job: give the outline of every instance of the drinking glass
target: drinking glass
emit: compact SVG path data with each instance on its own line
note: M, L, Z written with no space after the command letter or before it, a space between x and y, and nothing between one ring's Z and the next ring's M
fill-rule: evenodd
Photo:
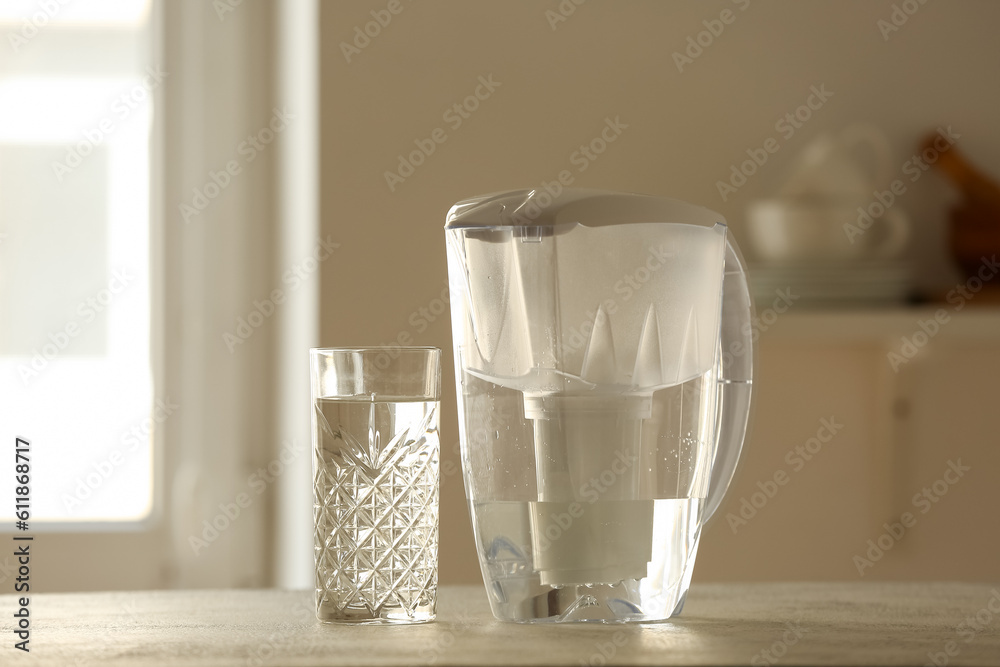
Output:
M321 621L359 623L414 623L432 620L436 614L438 548L440 365L440 349L428 347L318 348L310 350L314 497L316 592L316 614Z

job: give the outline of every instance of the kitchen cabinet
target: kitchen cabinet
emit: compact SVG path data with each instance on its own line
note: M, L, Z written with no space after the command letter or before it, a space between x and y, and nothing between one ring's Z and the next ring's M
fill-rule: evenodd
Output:
M1000 308L939 306L891 310L789 311L761 332L752 431L739 472L722 506L704 531L694 581L856 580L997 580L1000 576L1000 522L995 515L1000 503L1000 405L996 385L1000 376Z

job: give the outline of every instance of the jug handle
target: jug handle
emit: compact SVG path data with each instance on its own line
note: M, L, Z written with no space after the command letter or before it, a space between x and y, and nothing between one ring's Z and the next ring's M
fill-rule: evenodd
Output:
M710 484L703 511L703 521L707 521L719 507L737 468L750 425L753 369L756 364L756 341L758 332L754 330L755 310L744 259L731 234L727 231L727 240L722 297L720 344L717 366L719 370L717 420L717 447L712 468Z

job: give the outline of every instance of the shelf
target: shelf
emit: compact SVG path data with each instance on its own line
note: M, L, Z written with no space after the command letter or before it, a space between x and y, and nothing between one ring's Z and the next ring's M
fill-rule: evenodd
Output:
M934 332L931 338L937 342L971 342L1000 341L1000 308L967 305L957 312L952 304L943 303L938 305L929 304L916 307L894 306L827 308L821 309L808 305L793 305L786 313L778 314L758 304L757 315L760 323L761 339L766 342L774 341L817 342L878 342L888 339L897 343L900 336L911 336L920 331Z

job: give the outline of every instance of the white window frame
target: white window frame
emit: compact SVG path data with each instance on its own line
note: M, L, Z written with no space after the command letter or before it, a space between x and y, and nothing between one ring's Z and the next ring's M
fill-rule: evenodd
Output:
M279 3L231 3L233 11L220 15L215 4L200 0L153 0L154 63L168 72L166 82L155 91L151 178L151 344L155 394L181 405L176 414L154 427L155 477L153 515L139 524L84 524L48 533L36 556L46 574L33 590L77 591L178 587L303 587L312 583L310 456L301 456L205 549L196 554L190 538L246 489L249 476L276 458L283 442L292 440L309 449L307 348L318 343L318 275L290 296L279 312L230 353L222 338L260 297L279 284L283 269L309 254L317 241L317 227L316 0L285 0ZM248 164L199 215L186 224L178 208L234 157L242 136L264 127L280 102L297 104L296 120L255 164ZM281 74L271 78L275 60Z

